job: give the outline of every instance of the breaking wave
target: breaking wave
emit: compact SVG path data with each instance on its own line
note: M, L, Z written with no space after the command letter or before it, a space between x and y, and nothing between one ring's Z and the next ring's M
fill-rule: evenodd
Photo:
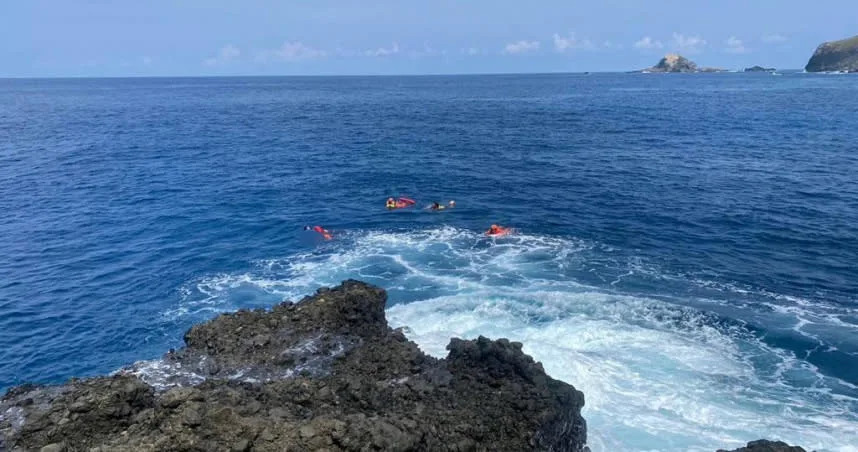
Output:
M219 312L297 299L318 289L352 277L382 286L389 292L388 318L392 326L408 326L409 336L428 353L441 357L450 337L504 337L523 342L525 351L543 363L547 372L585 392L589 445L595 451L640 450L711 450L718 447L737 446L758 438L778 439L822 451L855 451L858 440L858 388L847 381L827 374L807 357L816 350L837 350L837 339L858 333L853 314L842 308L696 276L670 275L631 257L622 259L608 247L582 240L525 234L494 240L467 230L444 227L415 231L369 231L349 233L310 252L256 262L247 272L206 276L182 288L181 302L163 315L197 321ZM662 282L664 291L643 289Z

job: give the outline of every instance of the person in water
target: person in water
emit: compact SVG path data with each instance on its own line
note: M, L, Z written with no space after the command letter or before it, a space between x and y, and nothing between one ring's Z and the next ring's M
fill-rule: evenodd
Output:
M447 208L454 208L455 206L455 201L451 200L448 205L442 205L438 202L437 201L432 203L432 204L427 208L431 210L438 211L443 210Z
M486 231L486 235L491 236L499 236L504 235L510 232L509 228L499 226L495 224L492 224L488 230Z
M312 227L308 225L304 227L304 230L310 230L314 231L318 233L326 240L331 240L333 237L331 233L327 230L323 228L320 226L314 226Z
M402 197L395 199L391 197L387 199L386 204L386 208L391 210L409 207L417 203L413 199Z

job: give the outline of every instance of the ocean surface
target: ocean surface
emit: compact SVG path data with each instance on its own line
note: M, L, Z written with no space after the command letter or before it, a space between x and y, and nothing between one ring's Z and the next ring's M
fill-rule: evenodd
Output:
M388 318L428 352L443 357L450 336L518 339L550 374L583 390L592 450L709 450L772 437L822 451L858 451L858 76L790 73L779 77L763 74L633 74L383 77L0 80L0 391L23 382L57 383L72 377L108 373L138 360L153 359L181 344L184 330L221 312L269 306L354 277L389 290ZM418 208L386 212L385 198L401 195L418 199ZM517 228L517 235L492 240L481 234L492 222ZM421 208L433 201L457 200L456 209L434 213ZM336 236L327 243L302 227L322 224Z

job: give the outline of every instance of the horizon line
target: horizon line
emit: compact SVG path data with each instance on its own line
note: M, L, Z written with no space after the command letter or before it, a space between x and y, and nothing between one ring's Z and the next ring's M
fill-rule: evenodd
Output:
M636 69L632 70L612 71L561 71L539 72L494 72L432 73L403 73L381 74L376 73L312 74L243 74L215 75L211 74L189 75L78 75L58 76L54 75L44 76L6 76L0 75L0 80L53 80L86 79L148 79L171 78L284 78L293 77L297 78L318 77L322 78L349 77L432 77L455 76L497 76L520 75L576 75L599 74L627 74L642 73L643 69ZM725 70L711 73L744 73L744 70ZM777 71L791 71L802 72L802 68L784 68ZM660 74L671 74L668 72Z

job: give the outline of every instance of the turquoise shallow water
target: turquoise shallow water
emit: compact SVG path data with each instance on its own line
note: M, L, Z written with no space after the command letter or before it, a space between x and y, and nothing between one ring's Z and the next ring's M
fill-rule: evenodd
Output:
M821 450L853 450L858 441L858 270L858 153L858 77L800 74L773 77L763 74L662 75L595 74L577 75L405 77L0 80L0 322L0 389L27 381L50 382L111 371L136 360L154 358L178 344L188 326L224 311L275 304L347 278L361 278L390 290L390 323L407 326L423 349L440 356L450 335L517 338L554 375L585 391L593 450L709 450L769 435ZM420 204L455 199L459 207L438 214L416 209L388 212L382 206L388 195L414 196ZM493 222L517 227L517 236L490 241L479 233ZM331 229L336 239L325 243L301 227L317 223Z

